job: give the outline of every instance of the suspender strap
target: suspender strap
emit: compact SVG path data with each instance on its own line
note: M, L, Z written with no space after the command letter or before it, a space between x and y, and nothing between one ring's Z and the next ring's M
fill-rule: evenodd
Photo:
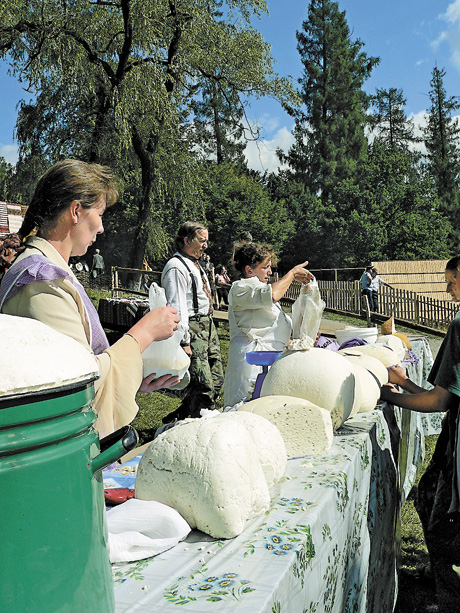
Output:
M196 280L192 272L186 262L181 256L177 255L176 255L172 257L174 257L178 258L184 265L189 272L191 277L192 288L193 300L193 307L195 315L195 316L198 315L199 310L198 303L198 298L197 291Z

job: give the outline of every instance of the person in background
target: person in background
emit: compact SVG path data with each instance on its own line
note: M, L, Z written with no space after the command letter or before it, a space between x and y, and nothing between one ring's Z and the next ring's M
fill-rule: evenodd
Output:
M103 257L100 253L100 249L96 249L93 256L92 264L90 273L95 279L98 275L102 276L105 270L105 265Z
M399 366L390 368L390 383L382 387L381 398L388 402L406 409L421 412L445 412L442 429L437 441L434 453L425 473L421 478L417 490L416 509L420 517L431 564L430 570L434 577L439 610L445 613L460 611L460 441L459 433L460 383L460 317L456 317L451 323L435 360L428 380L434 387L430 391L420 387L410 380ZM460 256L455 256L446 265L445 276L447 284L447 291L454 294L457 300L460 295L460 276L459 272ZM401 394L396 386L407 392Z
M110 347L94 306L69 266L70 256L82 256L104 230L102 217L107 207L115 203L118 196L115 177L107 167L75 160L64 160L50 168L39 181L18 234L18 256L3 277L0 287L0 313L35 319L74 339L95 356L100 377L95 383L95 396L93 407L99 415L95 425L101 438L130 423L139 411L135 398L137 391L150 392L177 384L179 378L166 375L156 380L154 374L143 380L142 351L153 342L170 337L179 324L179 317L175 308L167 307L149 312L112 346Z
M305 284L315 277L305 268L308 261L294 267L278 281L272 284L269 283L272 272L272 264L276 264L275 254L269 245L253 243L241 243L235 248L234 259L234 266L242 278L232 284L229 294L229 308L230 342L228 360L224 383L224 408L233 407L251 399L257 376L261 371L261 366L247 364L246 353L254 351L282 351L290 340L292 323L290 317L284 312L279 303L294 280Z
M226 269L222 264L217 270L215 277L215 282L217 293L218 299L218 303L219 307L222 301L224 305L228 306L228 293L231 286L231 281Z
M374 306L372 293L371 288L372 276L371 274L372 266L367 266L361 277L361 293L363 296L367 296L369 303L370 310L374 312Z
M223 372L218 335L212 318L213 304L210 282L199 262L207 247L208 231L202 223L187 221L179 229L174 243L176 250L173 256L166 264L162 272L161 283L165 290L167 302L176 309L180 317L180 329L182 333L182 346L191 359L191 364L189 369L190 381L181 404L178 409L166 416L162 421L166 423L176 419L182 419L188 417L200 417L201 409L213 409L223 383Z
M391 285L382 280L378 275L378 273L375 267L372 267L370 273L372 278L370 286L371 293L372 297L373 309L376 313L378 310L378 291L380 286L386 286L393 290Z

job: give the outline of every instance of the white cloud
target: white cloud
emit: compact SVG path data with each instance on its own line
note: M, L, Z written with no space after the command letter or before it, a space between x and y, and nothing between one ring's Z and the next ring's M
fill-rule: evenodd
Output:
M0 144L0 155L9 163L15 165L18 160L18 145L4 145Z
M282 166L275 152L279 148L286 152L294 142L294 138L292 134L286 127L282 127L276 133L273 139L267 140L252 141L248 143L245 150L245 154L249 168L253 169L260 172L276 172Z
M447 29L442 32L432 44L433 49L437 49L442 43L447 42L451 50L451 60L454 66L460 71L460 0L454 0L454 2L450 3L446 11L438 17L447 23Z

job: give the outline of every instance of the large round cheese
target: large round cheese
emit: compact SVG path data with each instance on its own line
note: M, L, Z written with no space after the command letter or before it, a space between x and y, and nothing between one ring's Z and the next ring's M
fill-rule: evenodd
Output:
M2 347L0 354L0 396L32 393L60 388L99 377L97 362L91 353L75 340L34 319L0 314L0 335Z
M377 338L376 344L383 345L392 349L396 352L400 361L404 359L406 352L406 346L402 339L395 335L384 335Z
M380 343L371 344L353 347L353 350L358 353L368 355L381 361L383 365L387 368L394 365L400 365L400 360L398 354L392 348ZM343 356L349 349L343 349L337 352Z
M268 510L270 501L269 489L259 457L262 437L266 436L267 428L262 432L256 449L253 436L245 425L246 420L231 412L213 417L187 420L160 434L147 449L140 461L135 486L136 498L148 500L155 500L176 509L190 525L216 538L232 538L242 533L247 520L262 514ZM275 457L286 451L283 442L281 452L277 447L281 438L278 432L278 437L267 436L266 449L272 448Z
M379 399L381 387L380 382L369 370L362 366L356 361L352 363L357 383L360 389L360 404L358 408L358 412L368 412L374 410Z
M220 419L225 419L236 420L242 423L249 433L252 439L259 461L261 465L268 488L270 488L279 481L284 474L286 468L287 456L285 443L279 429L269 420L263 416L255 414L245 413L239 413L235 411L221 414Z
M246 403L239 407L238 412L250 412L264 417L278 428L284 440L288 459L316 454L327 454L333 442L333 430L331 416L328 411L304 399L287 396L266 396Z
M261 391L261 397L277 395L298 397L303 398L330 412L334 429L339 428L350 415L355 407L360 407L359 388L355 384L355 377L352 365L340 353L325 351L319 348L313 348L307 351L288 353L282 356L271 366L264 380Z
M355 351L355 347L348 348L350 349L341 350L341 354L351 362L356 363L371 372L376 378L381 386L387 383L389 379L389 373L387 367L378 359L372 356Z

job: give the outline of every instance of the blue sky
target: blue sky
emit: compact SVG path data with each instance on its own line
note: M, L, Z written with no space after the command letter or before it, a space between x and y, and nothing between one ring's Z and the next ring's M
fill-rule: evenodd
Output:
M446 70L445 87L449 96L460 96L460 0L339 0L339 9L345 12L353 39L360 38L364 43L364 50L368 55L381 57L381 61L363 88L370 93L375 93L376 88L402 88L407 101L406 113L413 117L418 125L423 125L424 115L429 105L428 95L432 70L435 65ZM260 20L254 20L253 25L262 32L266 41L272 45L272 52L276 62L276 70L283 75L291 75L296 83L301 74L302 67L297 49L296 31L302 29L302 22L306 19L309 2L305 0L268 0L270 14ZM293 123L276 101L267 98L252 102L247 117L262 127L262 140L258 145L252 144L246 149L250 166L258 170L274 170L278 165L274 151L279 146L286 150L292 141L291 132ZM0 154L13 163L17 155L17 147L13 140L13 131L16 119L16 106L20 98L27 99L28 95L14 78L8 77L6 64L0 64Z

